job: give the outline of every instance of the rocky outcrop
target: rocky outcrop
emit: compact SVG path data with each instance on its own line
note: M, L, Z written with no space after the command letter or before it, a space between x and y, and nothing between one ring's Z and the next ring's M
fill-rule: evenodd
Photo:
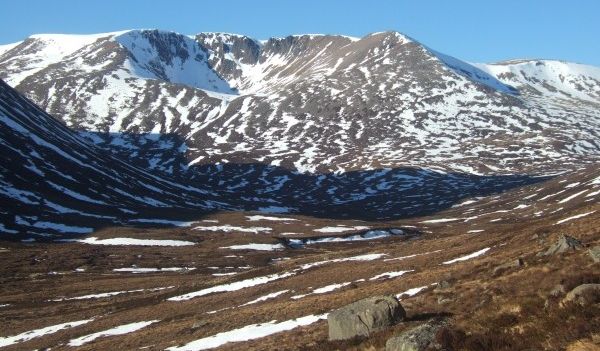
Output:
M516 259L508 262L498 266L493 270L493 274L496 275L500 274L508 270L521 267L524 266L524 262L522 258L518 258Z
M439 330L447 325L447 320L443 319L434 319L422 325L405 331L395 337L387 339L385 351L420 351L440 348L436 341L436 336Z
M556 243L549 247L548 250L541 254L545 256L565 253L575 251L583 248L583 244L577 239L571 236L567 235L561 235L558 239Z
M562 305L573 304L577 304L582 306L586 306L598 303L600 302L600 284L583 284L578 286L569 292L562 301Z
M405 318L406 312L394 296L376 296L357 301L332 312L328 316L329 340L341 340L350 339L356 337L367 337L372 333L386 328L393 325Z
M596 246L589 249L588 252L589 255L595 263L599 263L600 261L600 246Z

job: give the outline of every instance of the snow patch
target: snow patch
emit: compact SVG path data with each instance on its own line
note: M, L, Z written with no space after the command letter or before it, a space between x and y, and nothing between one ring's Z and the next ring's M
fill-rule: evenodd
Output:
M87 320L83 320L59 324L47 327L29 331L13 336L4 337L0 337L0 347L5 347L11 345L28 341L32 339L46 335L55 333L61 330L71 328L85 324L94 320L92 318Z
M259 324L253 324L229 331L216 334L216 335L193 341L181 347L173 347L166 349L170 351L190 351L205 350L215 348L231 342L240 342L262 338L270 335L294 329L301 326L306 326L327 318L327 314L310 315L282 322L273 321Z
M152 324L159 322L159 320L150 320L152 321L137 322L119 326L103 331L95 333L78 338L70 340L68 344L70 346L76 347L77 346L81 346L102 337L113 336L127 334L131 333L146 327Z
M215 293L235 291L254 286L265 284L277 280L289 277L295 275L292 271L279 274L275 274L253 278L248 279L227 284L219 285L186 294L169 298L168 301L183 301L210 294Z
M265 244L249 243L251 244L235 245L224 247L220 247L221 249L242 250L249 250L266 251L270 251L281 250L285 247L281 244Z
M56 241L67 242L76 242L88 244L93 245L101 245L124 246L171 246L175 247L180 246L189 246L197 244L189 241L175 240L144 239L126 238L117 238L99 239L96 237L88 237L90 238L78 239L61 239Z
M458 262L464 261L478 257L484 254L492 248L488 247L464 256L459 257L442 263L446 265L451 264Z
M592 211L576 215L560 220L555 223L557 224L561 224L569 221L587 216L597 211L594 211L596 210Z

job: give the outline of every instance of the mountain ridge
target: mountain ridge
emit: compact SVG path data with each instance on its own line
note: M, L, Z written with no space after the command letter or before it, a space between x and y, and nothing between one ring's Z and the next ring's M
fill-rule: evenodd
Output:
M151 30L119 32L111 37L103 34L86 36L81 47L63 57L42 53L54 50L42 41L30 39L0 55L0 77L74 129L85 131L135 134L139 133L176 134L186 143L175 147L179 152L152 147L156 155L146 152L146 139L124 141L110 134L93 139L105 144L130 145L121 153L142 154L159 161L147 162L147 167L154 171L187 172L191 165L227 162L251 162L282 166L304 172L325 172L401 166L422 166L478 173L553 172L599 154L597 94L600 90L600 75L569 74L571 65L561 69L566 82L552 76L546 81L533 70L522 74L499 65L495 72L487 66L472 65L439 53L398 32L380 32L355 40L339 36L290 36L261 43L246 36L205 33L191 37L165 31ZM492 157L492 153L507 153L503 135L515 135L521 146L513 157ZM51 57L47 63L38 57ZM188 161L173 164L172 159ZM507 86L517 87L517 94ZM133 162L145 162L139 157Z

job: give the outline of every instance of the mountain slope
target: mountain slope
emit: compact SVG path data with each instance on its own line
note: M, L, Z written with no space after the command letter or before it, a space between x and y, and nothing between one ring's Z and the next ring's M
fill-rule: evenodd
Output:
M57 234L90 232L104 226L123 225L182 224L190 219L197 220L209 211L236 210L294 213L327 218L358 218L370 220L397 218L434 213L447 208L469 196L481 196L544 180L544 177L514 176L479 176L412 167L314 175L297 173L284 168L254 164L236 164L196 166L192 178L173 177L161 172L154 174L125 162L107 149L127 147L127 144L97 146L87 141L99 137L91 132L78 135L44 112L3 82L0 88L1 122L5 127L0 134L3 150L2 169L2 231L7 234L23 234L40 238ZM166 150L181 142L176 138L164 135L157 141L154 135L135 135L136 140L146 139L150 142L160 142ZM121 135L119 140L127 140L131 135Z
M300 35L259 41L235 34L202 33L192 37L157 30L138 30L85 36L37 35L0 51L0 75L35 102L77 131L78 149L93 146L94 153L122 160L157 179L170 179L174 188L193 186L189 208L215 199L224 203L208 207L295 213L329 218L392 219L431 214L449 208L468 196L481 196L544 180L540 175L552 175L597 162L600 149L600 122L595 69L572 64L548 62L543 66L518 63L491 65L472 65L443 54L397 32L374 33L363 38L323 35ZM182 204L176 196L169 205ZM540 93L554 90L566 93ZM121 203L117 196L110 203Z
M159 215L158 219L164 219L171 210L187 211L212 210L218 205L209 200L214 194L203 189L181 184L165 178L158 177L138 168L133 167L111 156L71 131L0 80L0 147L1 151L0 200L2 204L0 232L22 238L19 234L36 235L40 237L69 233L88 233L99 227L110 225L144 224L145 216Z
M70 42L62 46L79 48L55 62L40 63L30 55L48 50L46 42L34 36L0 55L0 74L19 90L75 129L102 132L93 142L123 146L118 154L145 168L193 177L194 166L231 162L281 166L290 170L318 173L419 166L482 174L531 173L555 172L597 159L599 154L597 76L593 68L552 80L552 90L572 92L558 99L536 93L546 84L536 76L536 66L472 65L440 53L396 32L375 33L359 39L341 36L304 35L258 41L244 36L218 33L201 33L192 38L180 34L145 30L93 36L89 39L58 36L52 40ZM160 147L168 134L176 135L183 143L168 148ZM156 134L153 141L132 136L123 141L121 135L108 133ZM505 69L524 71L524 79L509 79ZM574 71L577 65L561 64ZM586 91L576 94L578 85Z

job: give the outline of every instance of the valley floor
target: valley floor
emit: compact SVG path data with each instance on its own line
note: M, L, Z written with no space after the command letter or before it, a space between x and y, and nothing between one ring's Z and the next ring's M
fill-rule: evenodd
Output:
M220 213L202 219L185 229L108 228L93 234L97 239L58 243L2 243L0 251L0 348L10 350L51 348L57 350L77 348L83 350L194 350L218 348L222 350L384 350L385 341L395 333L439 315L448 316L453 323L440 337L449 349L480 350L595 350L600 346L600 306L559 307L560 294L551 296L559 283L567 291L582 283L600 283L599 265L590 258L587 248L559 255L540 256L563 232L578 238L587 246L600 245L599 206L596 202L576 211L583 216L558 224L556 218L476 222L454 219L460 208L436 217L389 223L342 221L245 213ZM408 314L408 320L366 339L341 342L328 342L326 313L359 299L380 294L397 295ZM307 233L314 238L349 237L345 233L355 233L353 241L307 242ZM394 235L376 236L375 228L397 229ZM523 260L523 266L496 269L519 258ZM302 246L290 247L288 238L304 238Z

